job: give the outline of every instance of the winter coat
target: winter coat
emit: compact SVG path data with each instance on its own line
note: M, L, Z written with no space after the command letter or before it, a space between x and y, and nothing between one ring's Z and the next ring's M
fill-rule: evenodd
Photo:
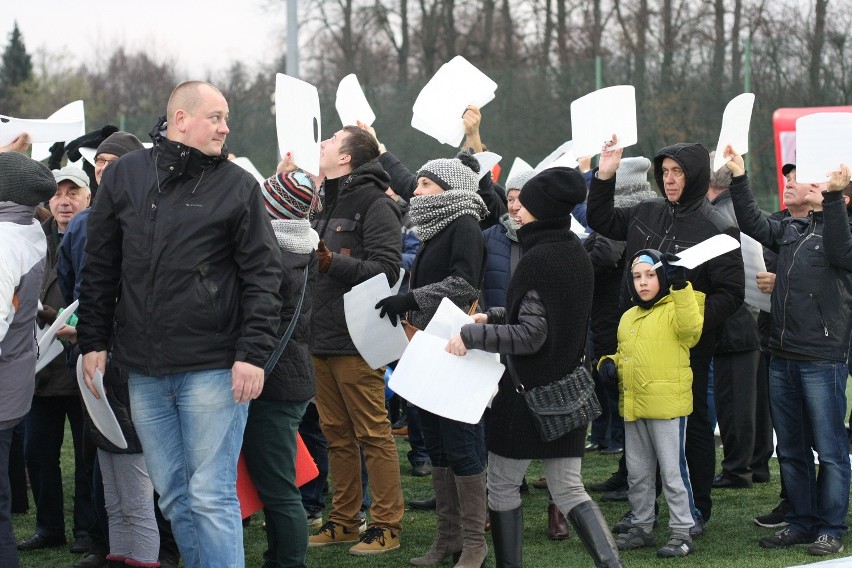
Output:
M88 220L91 209L87 208L75 215L69 223L60 245L56 267L58 282L66 305L72 304L74 300L79 299L80 287L82 280L82 270L85 263L85 244L87 240L87 234Z
M591 350L593 358L597 359L606 354L615 352L617 345L616 333L621 313L619 298L625 266L624 251L626 243L606 238L593 231L582 243L588 253L594 270L594 288L590 327Z
M615 179L601 180L593 175L589 194L587 214L590 228L611 239L626 241L626 257L630 256L643 249L650 248L664 252L676 253L721 233L739 238L739 230L705 200L709 182L709 155L704 147L698 144L676 144L662 149L653 160L655 178L659 187L663 188L662 163L667 156L680 163L686 177L684 190L678 203L670 203L664 199L651 199L627 208L615 208L613 202ZM718 334L725 322L742 304L744 296L744 273L741 252L738 248L687 271L687 278L697 290L705 293L704 326L700 341L692 351L709 357L715 349ZM622 298L630 298L627 292L628 281L625 275Z
M312 355L357 355L358 351L353 344L346 325L342 296L353 287L378 274L385 274L391 286L396 283L402 262L400 212L393 200L384 193L388 186L388 176L377 161L369 161L342 178L324 180L323 210L312 220L312 225L333 255L328 273L318 273L315 289L311 325Z
M474 324L462 326L461 337L467 347L498 353L510 358L518 379L527 389L549 384L562 378L581 364L585 349L587 326L591 307L593 283L592 266L578 238L569 229L568 220L538 220L518 229L518 236L524 252L512 277L507 296L506 310L489 310L489 319L504 312L506 325ZM526 459L582 456L586 431L585 425L552 442L544 442L538 433L532 416L507 369L500 380L498 392L492 403L489 423L488 450L511 459Z
M771 295L771 324L769 347L773 353L800 358L846 362L852 329L852 227L841 192L824 192L823 211L811 213L808 218L765 219L754 200L746 174L733 178L730 189L738 222L743 231L778 255L775 286Z
M152 376L161 376L182 372L229 368L239 360L262 368L274 348L281 300L278 293L281 277L280 254L255 178L223 155L213 157L155 133L153 149L127 153L106 169L90 218L80 298L78 338L82 353L106 350L116 325L112 355L120 367Z
M33 220L34 208L6 203L0 205L0 256L4 261L0 266L0 394L0 430L6 430L18 424L28 413L32 402L37 351L34 329L40 288L45 270L47 245L44 233L39 225Z
M690 283L683 289L673 289L650 309L635 306L622 315L618 328L618 352L601 358L601 363L611 358L616 365L619 384L619 410L625 421L634 421L641 418L654 419L667 419L690 415L693 407L692 386L692 371L690 365L690 349L698 343L703 324L704 293L693 291Z
M498 224L483 231L483 236L487 251L486 267L481 294L481 302L480 309L485 310L495 307L505 307L508 287L512 272L512 259L514 258L516 264L520 257L520 244L515 240L510 239L505 225L508 221L508 217L504 215Z

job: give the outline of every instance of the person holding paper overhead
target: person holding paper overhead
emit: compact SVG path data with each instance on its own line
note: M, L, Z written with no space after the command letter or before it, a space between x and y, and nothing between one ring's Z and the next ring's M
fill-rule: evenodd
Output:
M373 370L359 354L349 335L345 321L343 295L353 287L379 274L385 274L390 285L396 284L402 262L400 212L391 198L385 194L390 179L378 162L379 148L374 136L356 126L346 126L321 144L320 169L325 178L322 188L322 206L311 224L321 238L317 251L318 271L311 322L311 350L317 385L316 403L322 430L327 440L330 474L333 480L334 494L328 520L317 533L309 537L309 546L350 545L349 553L357 556L379 554L399 548L404 508L398 455L385 405L384 369ZM372 523L359 538L359 530L362 499L361 456L359 446L363 449L373 501L371 511Z
M16 568L20 565L14 537L11 513L11 494L9 482L9 460L13 429L27 416L33 397L35 368L38 349L33 333L37 308L46 262L47 247L46 238L41 228L33 219L37 205L49 199L57 189L56 181L47 167L16 151L0 148L0 256L3 260L0 279L0 387L0 566Z
M581 541L597 567L622 567L615 543L598 506L586 493L580 476L587 423L552 441L544 441L538 431L531 412L515 383L530 389L559 381L584 364L587 328L592 303L593 267L578 237L570 231L570 212L586 198L586 185L582 175L575 169L556 167L541 172L526 183L519 196L521 228L516 232L524 252L510 281L505 308L495 308L473 317L476 323L463 326L460 335L451 338L446 351L463 357L469 348L502 354L508 367L499 383L499 391L492 403L488 437L488 503L497 568L518 568L522 566L523 510L519 487L532 459L542 459L549 491L560 510L572 523Z
M265 363L276 346L281 303L279 292L282 270L280 253L255 177L226 159L229 107L219 89L203 81L187 81L177 86L168 100L167 113L152 130L153 149L128 153L106 169L90 219L80 298L78 340L83 356L83 376L91 391L95 369L104 370L109 345L113 360L127 370L133 423L142 445L146 464L164 516L169 520L186 567L240 567L244 566L243 531L236 491L237 462L250 402L263 389Z
M641 249L652 248L663 253L676 253L721 233L739 239L739 230L706 201L710 175L709 152L700 143L679 143L661 149L653 159L654 176L664 199L647 200L631 207L615 208L614 201L615 176L621 161L622 149L610 150L618 142L614 137L603 146L599 167L593 172L588 202L587 219L591 228L607 238L626 241L626 255L631 256ZM711 487L715 473L715 445L708 415L707 390L709 367L719 332L727 319L742 305L744 296L744 271L740 249L736 248L688 271L687 277L696 290L706 294L704 322L701 338L696 346L691 349L691 366L693 373L693 410L688 418L686 430L686 454L696 509L696 523L691 532L693 537L703 534L704 524L712 515ZM622 291L622 308L629 308L626 278Z
M847 360L852 332L852 224L848 210L852 193L849 168L845 163L829 174L829 181L810 188L806 201L813 209L807 218L765 219L754 200L742 157L729 145L724 153L733 176L730 189L736 215L742 231L778 254L776 278L771 298L769 397L777 440L778 457L790 507L785 516L787 526L774 535L759 540L761 548L776 548L807 543L811 555L826 556L844 551L842 539L847 530L845 521L849 506L850 480L850 461L845 427L846 407ZM819 456L819 475L815 471L811 447Z
M483 275L486 250L478 222L489 212L477 192L479 163L471 154L461 153L456 158L430 160L417 171L417 186L410 204L410 215L422 243L411 272L410 292L382 299L375 307L394 324L408 312L412 325L421 329L426 327L445 296L466 312L478 297ZM485 501L485 459L483 423L469 424L439 416L420 408L419 414L426 448L431 460L437 519L436 535L432 545L425 555L411 559L411 564L418 566L436 565L461 552L456 565L460 568L479 568L488 554L484 534L486 506Z

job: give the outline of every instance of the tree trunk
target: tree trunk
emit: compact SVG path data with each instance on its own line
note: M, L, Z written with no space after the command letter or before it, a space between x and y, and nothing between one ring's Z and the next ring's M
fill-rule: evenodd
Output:
M823 48L825 41L825 34L826 12L828 0L816 0L815 13L815 24L811 47L809 71L809 79L811 91L813 97L819 97L823 87L820 83L820 72Z

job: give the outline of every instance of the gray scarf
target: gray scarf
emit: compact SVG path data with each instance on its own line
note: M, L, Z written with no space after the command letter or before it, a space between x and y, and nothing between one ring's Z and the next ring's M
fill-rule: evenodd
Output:
M412 197L409 214L415 226L414 230L422 242L428 241L453 221L464 215L472 215L478 222L487 216L488 210L482 198L476 193L468 191L451 190L438 194Z
M272 219L271 223L278 242L279 247L284 250L298 254L306 254L316 250L319 242L319 235L311 228L310 223L307 219L291 220Z

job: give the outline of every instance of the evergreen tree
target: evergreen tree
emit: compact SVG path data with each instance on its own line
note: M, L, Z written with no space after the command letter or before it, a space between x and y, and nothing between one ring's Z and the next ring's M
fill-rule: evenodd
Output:
M3 108L2 112L12 114L18 106L15 95L15 87L32 79L32 63L31 56L27 53L20 30L16 21L9 37L9 43L3 53L2 58L2 66L0 66L0 102Z

